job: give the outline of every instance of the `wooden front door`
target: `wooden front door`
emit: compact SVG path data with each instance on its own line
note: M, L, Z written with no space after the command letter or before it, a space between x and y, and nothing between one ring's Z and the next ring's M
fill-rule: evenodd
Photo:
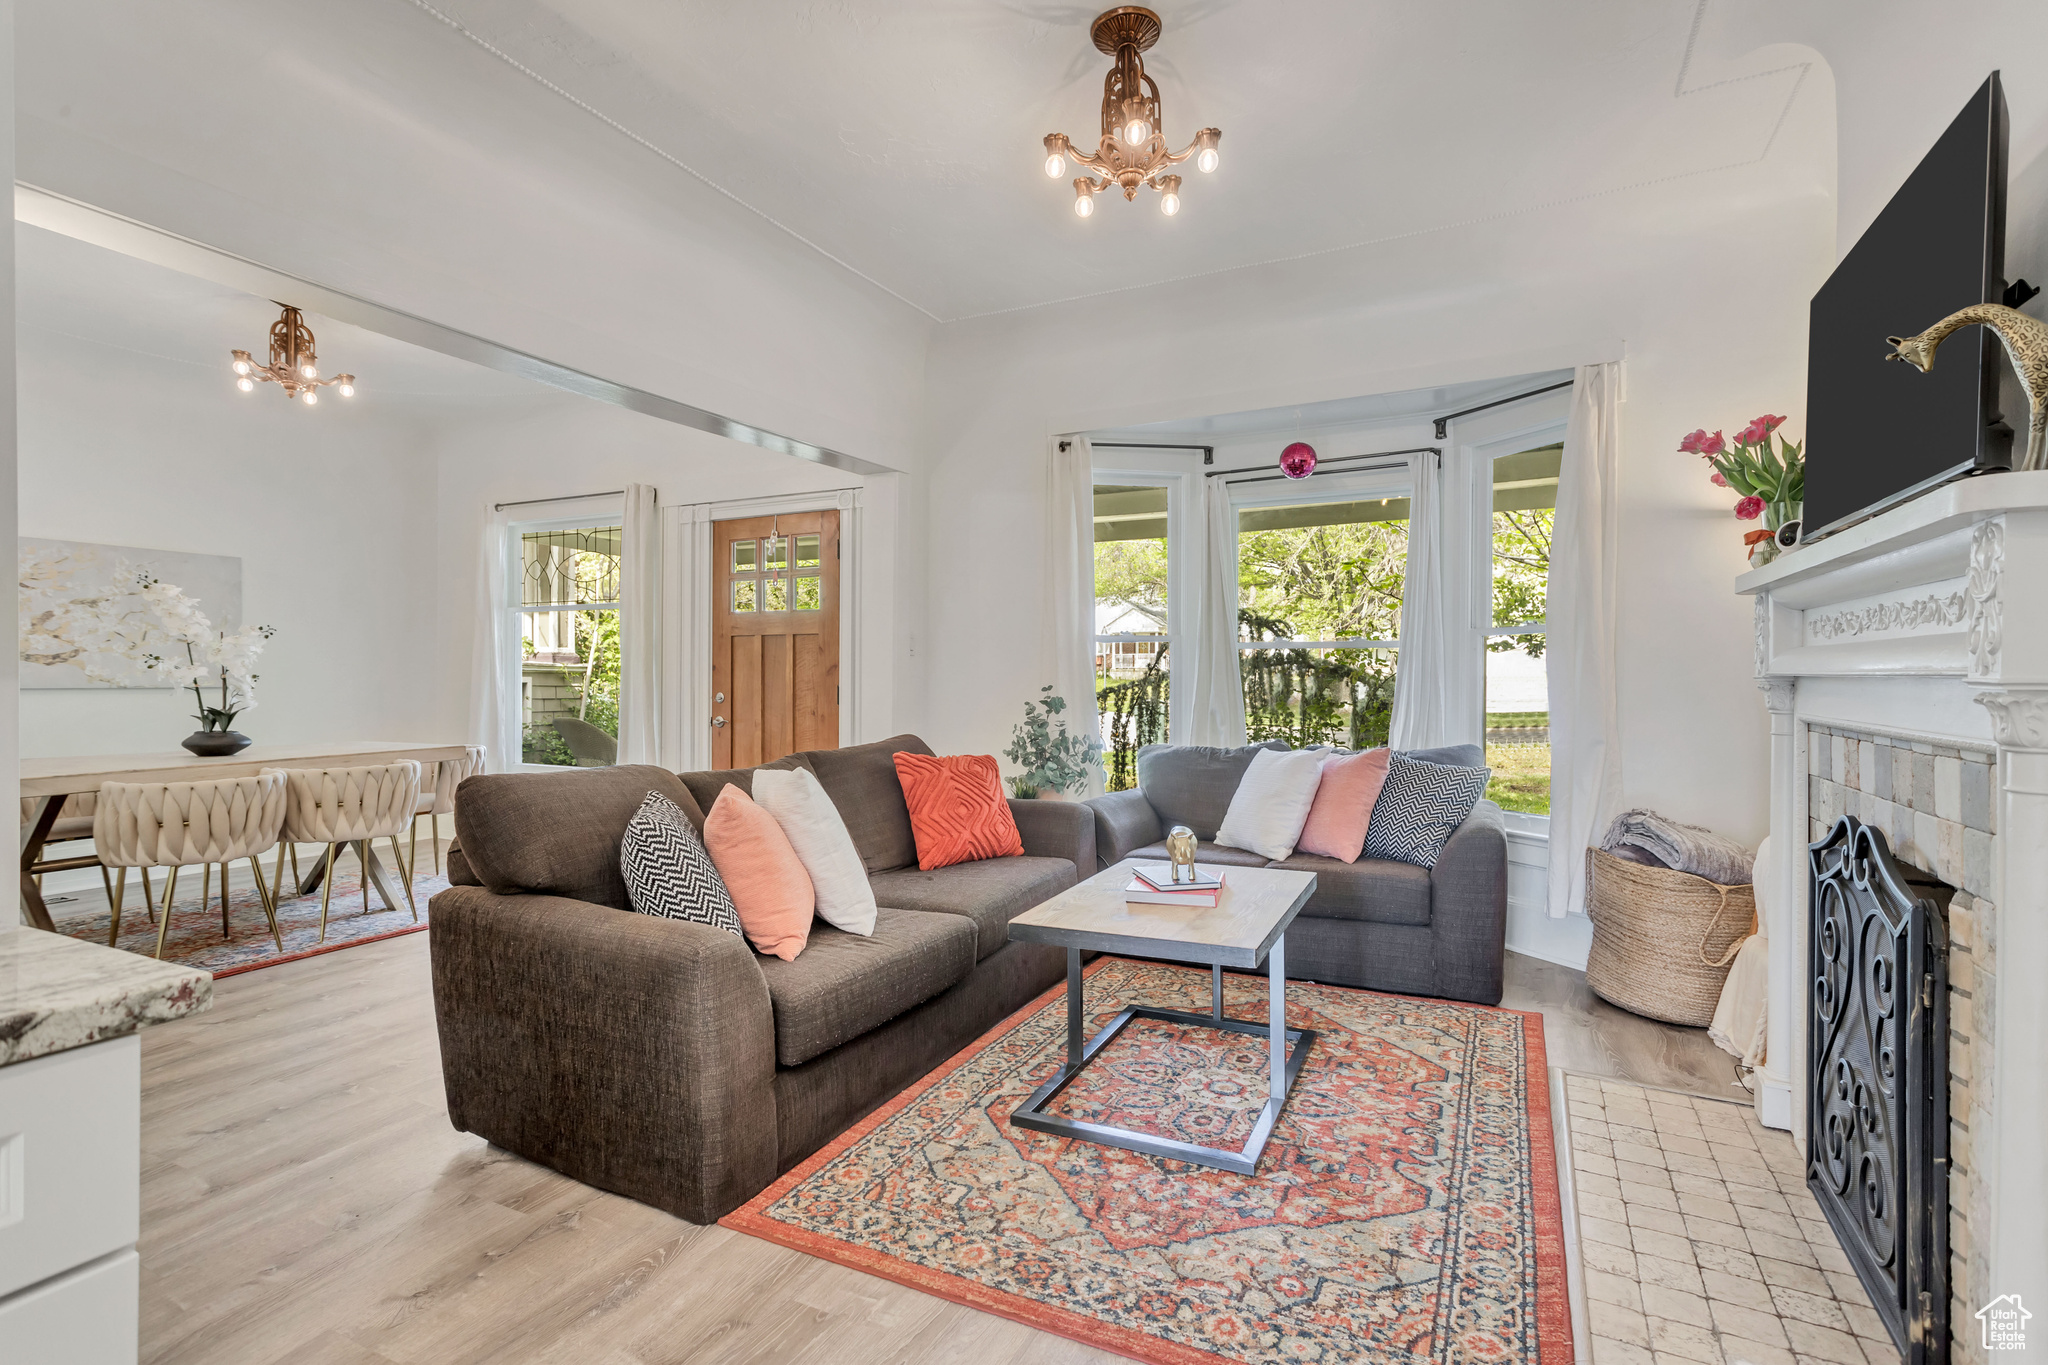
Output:
M713 763L717 768L752 767L797 751L836 748L839 734L839 511L828 510L714 522Z

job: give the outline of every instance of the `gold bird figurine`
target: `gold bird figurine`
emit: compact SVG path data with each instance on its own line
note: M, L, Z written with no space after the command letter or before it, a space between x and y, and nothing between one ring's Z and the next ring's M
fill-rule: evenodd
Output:
M1999 337L2023 385L2030 404L2029 430L2025 454L2015 467L2020 470L2048 469L2048 325L2005 305L1979 304L1958 310L1914 337L1886 337L1895 350L1884 358L1910 363L1924 373L1931 370L1936 349L1952 333L1968 325L1983 324Z

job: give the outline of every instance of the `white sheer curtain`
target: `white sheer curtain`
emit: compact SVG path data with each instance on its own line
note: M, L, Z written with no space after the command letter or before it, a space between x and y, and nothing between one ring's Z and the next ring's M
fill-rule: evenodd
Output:
M646 484L629 484L624 491L618 619L620 656L618 762L625 764L658 764L660 760L659 647L662 535L657 490Z
M1065 717L1070 734L1100 736L1100 724L1094 693L1094 639L1095 633L1093 469L1091 445L1084 436L1056 437L1049 452L1047 495L1045 657L1049 665L1055 693L1067 702ZM1085 796L1103 792L1103 776L1099 766L1091 770ZM1039 694L1035 684L1026 700L1036 700Z
M1396 681L1389 744L1395 750L1429 749L1452 742L1448 699L1452 690L1451 653L1464 633L1446 616L1439 486L1442 478L1435 459L1425 455L1410 461L1412 481L1407 555L1400 620Z
M518 674L512 665L517 656L516 629L511 619L513 607L508 515L486 505L482 521L478 565L477 604L473 652L469 743L485 748L487 771L510 772L520 761L520 699Z
M1620 756L1616 702L1619 362L1577 367L1563 449L1547 595L1546 654L1552 753L1548 912L1553 918L1585 911L1585 850L1613 814L1620 793Z
M1237 644L1239 599L1238 516L1224 478L1206 479L1202 571L1194 637L1188 644L1193 669L1175 668L1182 678L1192 674L1192 697L1189 713L1191 743L1235 748L1247 743L1246 719Z

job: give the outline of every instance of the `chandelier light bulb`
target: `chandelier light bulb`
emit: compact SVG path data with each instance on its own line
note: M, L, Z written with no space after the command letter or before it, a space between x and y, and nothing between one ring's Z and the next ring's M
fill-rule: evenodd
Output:
M303 364L300 368L300 373L303 378L310 380L317 379L318 375L317 369L311 362Z
M1044 164L1046 176L1056 179L1065 176L1066 164L1064 156L1058 153L1053 153L1048 156Z
M1074 208L1076 215L1084 219L1091 216L1094 210L1094 205L1092 196L1084 192L1077 197Z
M1132 146L1141 146L1149 140L1151 132L1150 124L1144 118L1133 118L1125 127L1123 131L1124 140Z
M1168 217L1176 215L1180 209L1180 199L1177 192L1169 192L1162 196L1161 205L1161 212Z
M237 388L245 393L253 391L255 387L254 381L245 375L237 380Z
M341 396L346 397L353 397L355 390L353 382L349 379L345 379L338 385L338 390Z
M301 397L304 402L309 406L317 405L318 395L314 390L309 389L302 392Z
M1204 173L1210 173L1216 170L1220 162L1220 157L1216 148L1212 146L1203 148L1197 156L1197 168Z
M252 367L249 361L241 359L237 359L232 366L233 372L238 375L245 376L249 374Z

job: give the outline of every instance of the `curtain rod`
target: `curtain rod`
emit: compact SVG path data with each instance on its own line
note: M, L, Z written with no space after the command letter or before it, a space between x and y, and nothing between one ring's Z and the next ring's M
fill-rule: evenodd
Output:
M1185 443L1147 443L1133 442L1091 441L1091 447L1178 450L1202 450L1204 464L1213 464L1214 446ZM1059 449L1063 452L1069 449L1072 444L1071 440L1060 440Z
M1512 403L1571 386L1575 380L1566 380L1540 388L1496 400L1443 416L1434 419L1436 439L1447 439L1448 423L1455 419L1495 407Z
M1432 454L1436 459L1437 466L1441 468L1441 449L1437 447L1419 447L1338 457L1320 462L1316 470L1307 477L1315 477L1325 472L1362 472L1358 470L1326 471L1325 466L1356 461L1385 459L1422 453ZM1216 477L1267 469L1269 465L1235 467L1207 472L1206 477ZM1271 480L1288 477L1281 474L1271 474L1262 478L1230 480L1225 481L1241 483ZM1402 459L1385 466L1369 466L1366 468L1393 467L1395 463L1404 465L1409 462Z
M570 495L562 497L540 498L494 503L494 511L511 507L616 496L623 496L625 489L577 495Z

